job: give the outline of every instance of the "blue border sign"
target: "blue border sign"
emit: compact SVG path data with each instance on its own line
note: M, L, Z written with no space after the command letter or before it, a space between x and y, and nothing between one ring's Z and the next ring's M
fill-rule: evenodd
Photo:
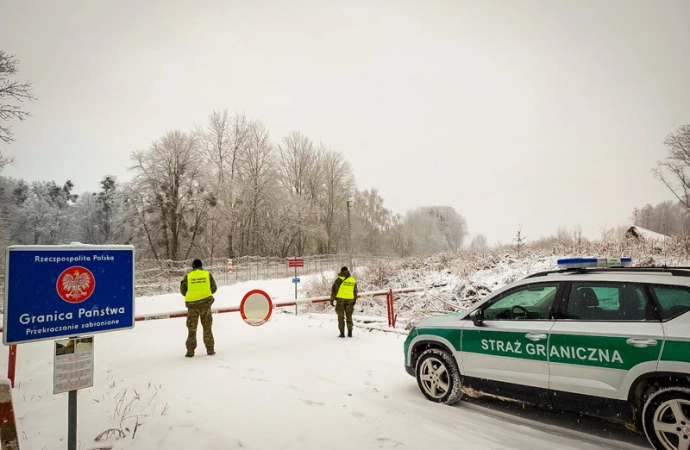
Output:
M4 345L66 337L132 328L134 324L134 247L124 245L102 246L78 244L48 246L11 246L7 248L5 276L4 323L3 341Z

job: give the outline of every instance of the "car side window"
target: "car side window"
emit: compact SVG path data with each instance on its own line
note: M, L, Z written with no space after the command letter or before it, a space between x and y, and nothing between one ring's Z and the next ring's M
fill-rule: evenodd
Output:
M652 285L651 289L657 300L661 309L660 312L663 320L670 319L684 313L690 309L690 289L679 286L658 286Z
M568 319L592 321L646 321L649 313L649 303L645 295L642 285L621 283L597 283L577 282L572 284L569 294L564 318Z
M559 283L537 283L519 287L503 293L491 301L491 303L483 311L485 321L498 320L549 320L551 317L551 309L559 287Z

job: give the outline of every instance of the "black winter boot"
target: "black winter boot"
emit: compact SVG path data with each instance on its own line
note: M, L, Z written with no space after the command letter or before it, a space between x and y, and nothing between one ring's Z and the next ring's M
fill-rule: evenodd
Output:
M352 329L348 329L348 337L350 337L351 339L352 335Z
M342 338L344 338L345 337L344 332L345 331L341 330L339 336L337 337Z

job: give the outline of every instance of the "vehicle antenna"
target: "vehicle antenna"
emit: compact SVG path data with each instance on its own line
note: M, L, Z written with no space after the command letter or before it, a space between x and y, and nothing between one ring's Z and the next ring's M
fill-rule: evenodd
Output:
M666 238L665 223L662 224L663 236L664 256L664 268L667 268L667 257Z

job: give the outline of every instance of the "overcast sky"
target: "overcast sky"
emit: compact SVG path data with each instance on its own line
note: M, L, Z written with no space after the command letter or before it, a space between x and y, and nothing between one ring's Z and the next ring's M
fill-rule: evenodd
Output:
M38 100L27 105L33 116L24 122L12 122L16 142L0 149L17 160L1 174L30 181L74 181L76 193L99 190L99 181L107 174L128 181L131 151L144 149L168 131L204 124L213 109L241 112L266 124L275 144L293 129L343 155L354 169L359 189L377 188L388 208L399 214L421 206L449 205L466 219L470 236L485 235L490 242L511 243L518 229L531 240L554 234L558 228L582 229L587 237L598 238L603 230L629 223L633 208L674 199L650 171L666 154L663 138L690 121L690 0L555 1L366 0L326 1L59 1L26 0L0 3L0 48L20 59L19 79L33 81Z

